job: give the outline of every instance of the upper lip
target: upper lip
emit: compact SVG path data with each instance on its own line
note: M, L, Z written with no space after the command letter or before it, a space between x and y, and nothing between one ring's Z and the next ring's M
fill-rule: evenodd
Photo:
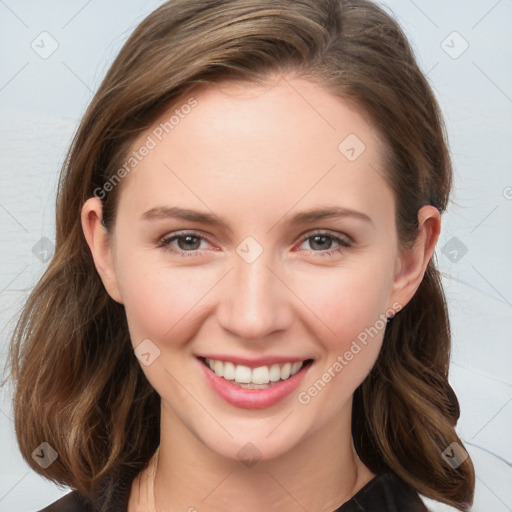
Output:
M281 364L298 362L302 362L313 358L290 356L266 356L255 358L250 358L231 355L213 354L201 354L196 357L205 358L212 360L217 360L225 362L231 362L236 365L242 365L251 368L255 368L263 366L271 366L275 364Z

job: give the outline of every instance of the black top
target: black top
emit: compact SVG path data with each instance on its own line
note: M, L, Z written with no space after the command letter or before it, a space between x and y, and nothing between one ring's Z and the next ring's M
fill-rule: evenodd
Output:
M376 476L362 488L348 501L333 512L429 512L414 489L409 486L393 473L383 473ZM73 491L39 512L95 512L94 508L77 491ZM114 512L121 512L121 508L117 510Z

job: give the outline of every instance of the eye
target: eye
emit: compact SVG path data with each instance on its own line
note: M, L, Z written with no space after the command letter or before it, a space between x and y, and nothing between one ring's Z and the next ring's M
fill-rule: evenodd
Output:
M347 248L351 247L352 245L351 241L347 238L340 237L329 232L320 231L316 231L307 235L302 238L301 246L302 245L307 242L313 250L309 251L316 256L328 256L333 255L336 253L342 253Z
M200 246L203 242L208 244L209 242L205 237L195 232L183 232L174 234L165 237L157 243L157 247L180 256L199 256L201 251L207 249ZM351 247L352 243L348 238L344 238L337 235L319 230L305 235L302 239L301 245L308 242L312 250L308 251L315 256L330 256L336 253L341 253L347 248Z
M195 256L199 255L200 246L203 241L209 243L207 239L198 233L192 232L184 232L165 237L158 242L157 246L167 251L183 256Z

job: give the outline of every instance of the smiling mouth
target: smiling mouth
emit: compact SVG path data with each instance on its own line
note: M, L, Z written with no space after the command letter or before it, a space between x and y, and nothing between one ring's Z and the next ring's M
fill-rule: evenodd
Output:
M199 357L203 364L218 376L235 386L247 389L266 389L287 380L296 374L302 369L308 367L312 364L313 360L309 359L299 362L288 362L253 368L243 365L237 365L228 361L215 360L202 357Z

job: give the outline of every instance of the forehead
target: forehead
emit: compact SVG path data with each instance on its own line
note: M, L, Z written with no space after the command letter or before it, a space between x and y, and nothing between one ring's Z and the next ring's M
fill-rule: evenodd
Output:
M207 208L238 217L245 211L265 217L271 222L280 211L288 211L300 202L301 207L323 204L339 204L347 208L364 209L371 215L382 214L382 204L389 209L393 202L391 192L383 178L384 173L381 143L375 130L358 110L320 86L302 79L284 77L265 85L246 83L225 83L198 89L184 97L158 119L153 126L138 138L131 150L138 155L136 165L123 180L120 207L129 202L131 214L148 208L165 205Z

